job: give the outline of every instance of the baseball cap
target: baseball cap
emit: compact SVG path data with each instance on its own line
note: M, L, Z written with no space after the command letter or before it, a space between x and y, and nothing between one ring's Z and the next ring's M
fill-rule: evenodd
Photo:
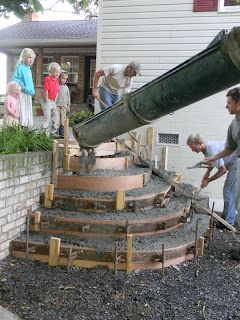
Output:
M141 75L141 67L140 63L136 61L133 61L129 63L128 66L130 66L134 68L137 75Z

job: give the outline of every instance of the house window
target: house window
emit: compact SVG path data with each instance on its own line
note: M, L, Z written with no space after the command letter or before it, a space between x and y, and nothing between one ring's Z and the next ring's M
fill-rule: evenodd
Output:
M54 62L54 57L52 56L44 56L43 59L43 78L48 75L48 67L51 62Z
M231 12L231 11L233 12L240 11L240 0L219 0L219 11L222 12Z
M194 0L193 3L193 11L196 12L202 12L213 11L217 11L218 4L218 0Z
M175 145L179 145L179 134L170 134L162 133L158 133L157 136L157 144L162 144Z
M92 88L93 86L93 80L96 69L96 61L95 59L91 59L90 64L90 82L89 87Z
M78 79L79 63L79 57L77 56L62 56L61 63L61 68L66 71L67 71L69 75L68 80L69 83L78 83Z

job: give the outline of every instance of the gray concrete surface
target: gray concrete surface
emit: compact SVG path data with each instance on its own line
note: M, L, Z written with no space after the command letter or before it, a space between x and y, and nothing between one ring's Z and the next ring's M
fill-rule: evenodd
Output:
M0 306L0 319L3 320L20 320L20 318L12 313L6 309Z

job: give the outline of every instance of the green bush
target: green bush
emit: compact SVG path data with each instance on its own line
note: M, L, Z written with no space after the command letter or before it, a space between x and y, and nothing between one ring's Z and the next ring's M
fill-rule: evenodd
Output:
M69 125L72 126L76 124L80 123L93 116L93 113L88 111L82 111L80 112L75 112L70 115L69 120Z
M11 126L3 126L0 131L0 154L7 154L18 153L38 151L43 151L52 150L53 140L49 137L43 132L31 129L17 125Z

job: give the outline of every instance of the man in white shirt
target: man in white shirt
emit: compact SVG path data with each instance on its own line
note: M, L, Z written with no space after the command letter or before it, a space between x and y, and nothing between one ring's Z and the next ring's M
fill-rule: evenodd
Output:
M141 75L141 67L138 61L132 61L126 66L124 66L119 64L115 64L107 66L95 72L93 83L92 93L95 98L99 100L100 104L101 110L103 110L109 107L120 99L121 99L123 95L129 93L131 89L133 82L132 77L137 75Z
M202 179L201 187L203 188L207 186L209 182L213 181L221 177L227 172L227 176L224 185L223 191L224 207L222 216L229 224L234 225L236 215L235 200L236 187L237 179L237 159L236 153L232 153L231 155L215 160L215 164L217 171L211 177L210 174L214 167L209 167L205 173ZM202 152L205 157L210 157L224 150L225 146L225 142L221 141L205 141L201 135L197 133L193 133L188 137L187 141L187 145L190 147L192 151L197 153Z

